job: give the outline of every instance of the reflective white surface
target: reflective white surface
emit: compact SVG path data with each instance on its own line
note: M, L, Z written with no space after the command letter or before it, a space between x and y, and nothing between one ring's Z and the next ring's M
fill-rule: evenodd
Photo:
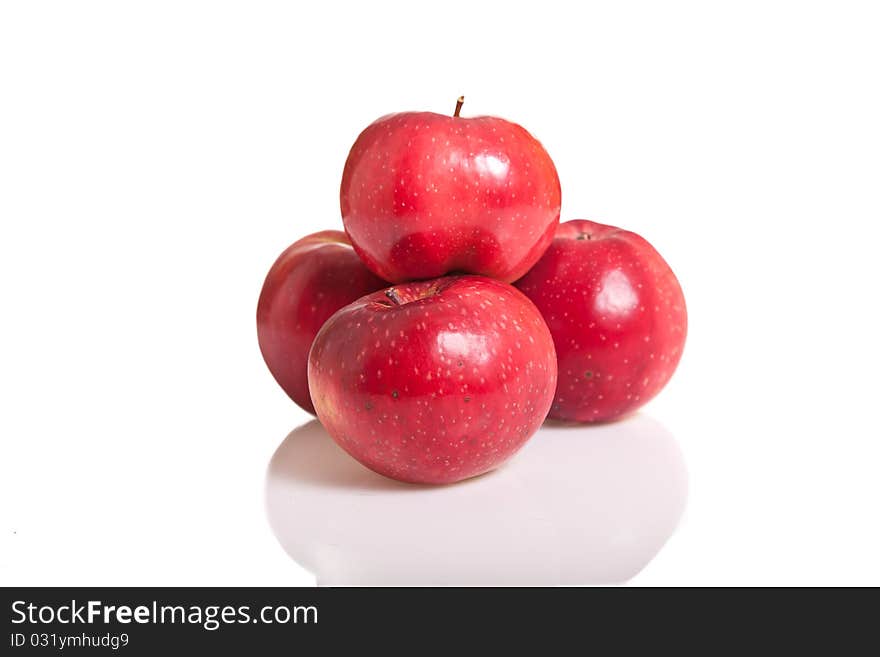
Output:
M320 585L533 585L621 583L631 578L651 561L675 529L687 500L687 474L682 454L673 436L658 421L638 414L622 422L594 427L545 425L507 465L492 473L451 486L431 487L398 483L371 472L342 451L315 420L295 429L280 445L268 467L266 495L269 520L277 539L296 562L315 574Z

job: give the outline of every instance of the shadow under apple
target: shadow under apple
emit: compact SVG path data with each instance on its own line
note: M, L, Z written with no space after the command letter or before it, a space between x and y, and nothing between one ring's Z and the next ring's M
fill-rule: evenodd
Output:
M283 441L270 461L265 485L269 522L282 547L301 565L316 574L319 585L548 585L622 583L636 575L658 552L677 526L687 500L687 474L682 454L673 436L659 422L639 413L619 423L587 427L546 423L513 459L494 472L449 486L421 486L392 481L363 467L339 448L315 419L296 429Z

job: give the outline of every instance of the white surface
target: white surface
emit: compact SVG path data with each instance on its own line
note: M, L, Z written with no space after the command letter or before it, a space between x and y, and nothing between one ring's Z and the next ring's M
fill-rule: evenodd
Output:
M163 2L3 3L0 7L0 272L4 313L0 340L0 584L308 584L314 579L287 556L273 535L264 508L265 470L284 436L307 420L276 387L258 356L253 315L262 278L276 255L296 237L339 225L337 186L346 152L360 129L380 114L408 108L451 112L458 94L467 94L463 114L495 113L519 121L543 141L561 173L564 218L586 217L636 230L655 244L679 274L690 306L690 336L678 374L646 411L676 436L690 472L690 497L680 529L634 584L880 584L878 377L877 243L880 214L880 110L878 12L870 2L478 3L449 0L439 5L378 2L335 7L328 3Z
M317 576L318 583L332 585L561 585L622 583L634 577L655 555L676 528L687 500L687 469L674 436L643 413L618 423L589 428L547 423L503 469L452 486L415 486L392 481L362 467L337 446L316 419L293 431L274 454L267 477L267 506L271 527L288 554Z

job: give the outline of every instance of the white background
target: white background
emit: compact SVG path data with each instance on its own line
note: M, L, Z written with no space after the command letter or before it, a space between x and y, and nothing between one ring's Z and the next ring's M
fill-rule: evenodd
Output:
M690 470L690 503L678 532L633 584L880 584L878 380L878 222L880 218L880 22L872 2L515 3L445 0L441 3L97 2L4 2L0 9L0 584L309 584L314 579L286 556L269 529L263 506L264 476L271 454L289 431L307 419L279 390L259 357L253 316L266 269L285 246L306 233L339 226L338 187L345 156L358 131L383 113L412 109L451 112L458 94L467 95L463 115L496 114L517 121L541 139L557 164L563 187L563 219L586 217L638 231L662 252L682 280L690 309L690 336L679 371L665 391L644 410L675 434Z

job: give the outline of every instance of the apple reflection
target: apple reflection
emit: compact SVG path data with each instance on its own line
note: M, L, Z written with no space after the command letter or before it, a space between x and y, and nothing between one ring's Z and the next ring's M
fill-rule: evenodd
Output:
M588 427L547 423L510 462L490 474L448 486L421 486L396 482L371 472L342 451L316 420L295 429L280 445L269 464L266 490L269 521L278 540L294 560L315 574L320 585L554 585L623 583L647 565L673 533L687 500L687 474L682 454L673 436L660 423L641 413L618 423Z

